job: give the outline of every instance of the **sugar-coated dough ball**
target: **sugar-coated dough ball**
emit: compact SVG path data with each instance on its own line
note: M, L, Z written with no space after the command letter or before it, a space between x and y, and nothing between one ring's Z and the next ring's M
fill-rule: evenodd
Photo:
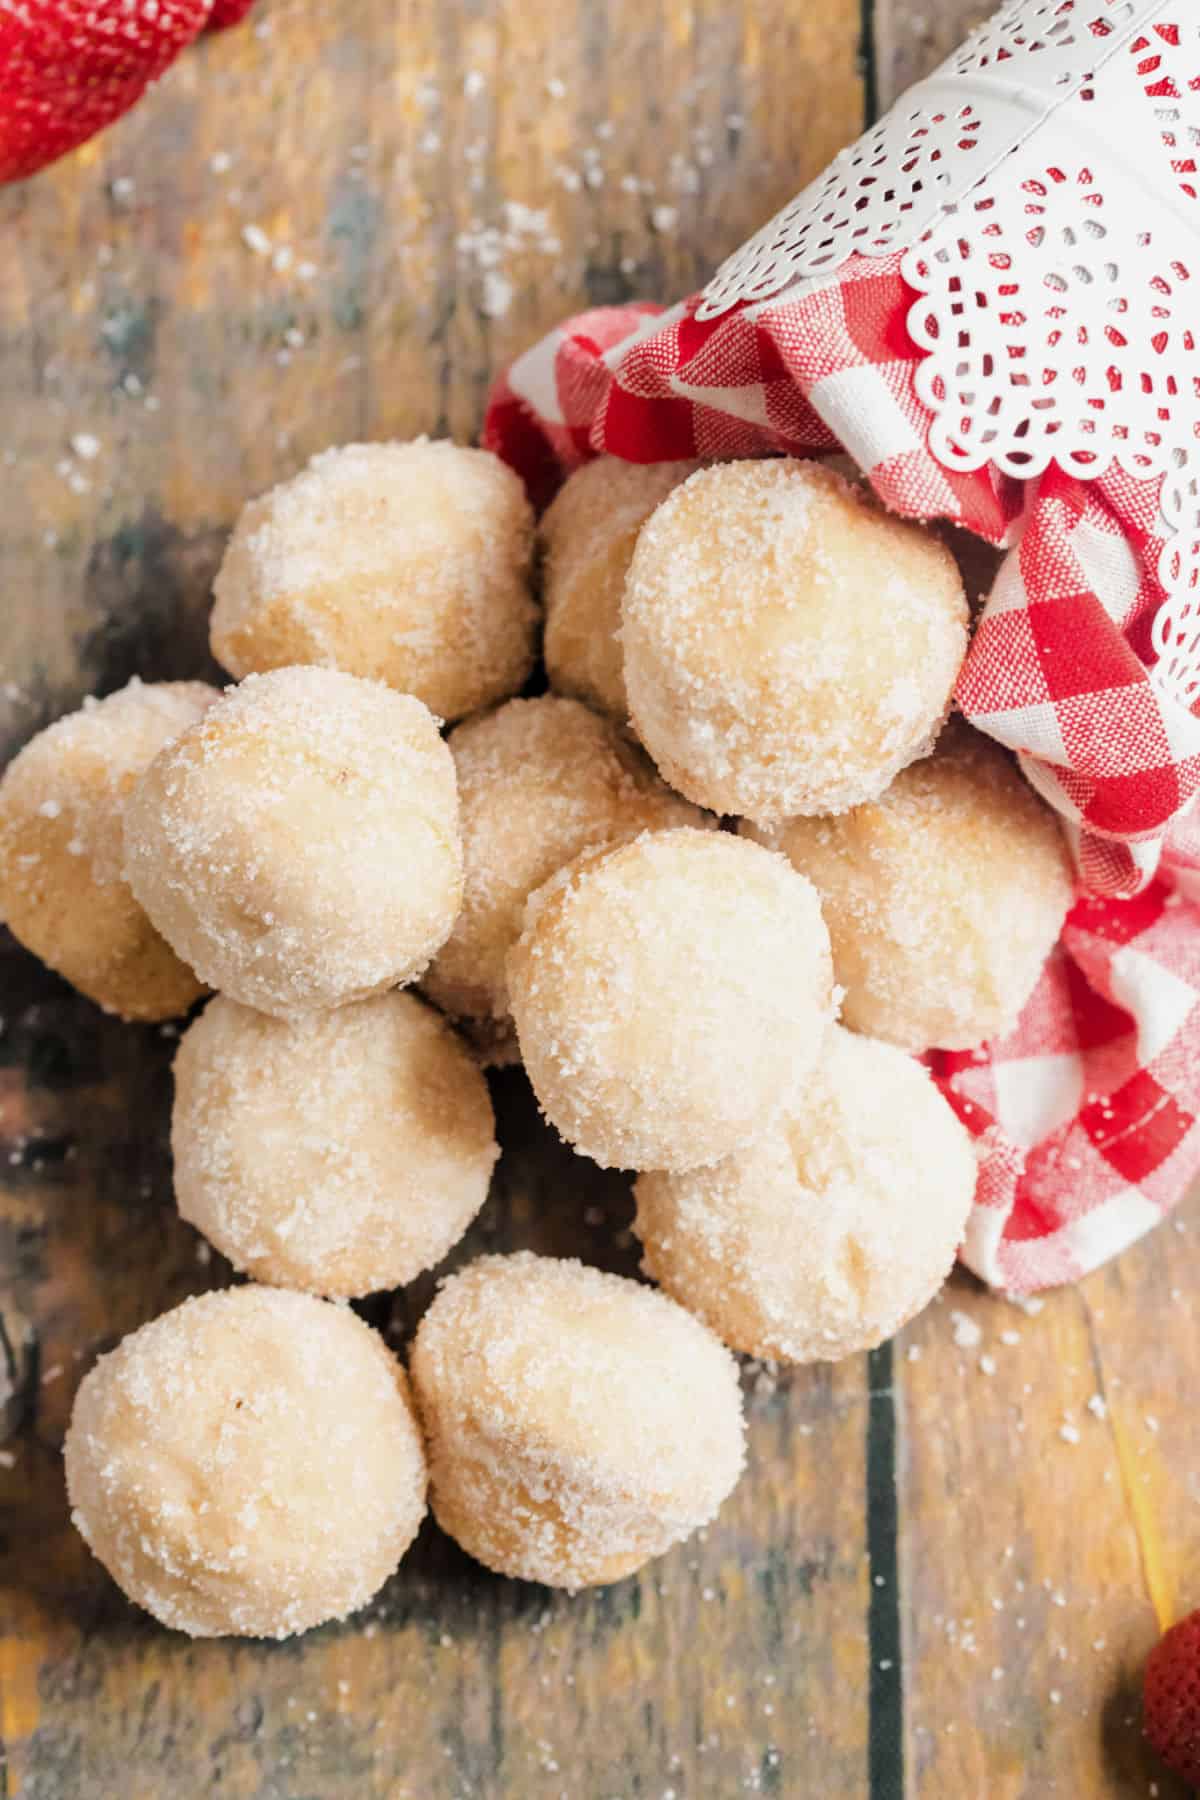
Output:
M920 1064L892 1046L833 1027L818 1062L796 1101L762 1138L712 1167L684 1174L646 1173L637 1179L637 1232L645 1248L644 1268L678 1301L694 1311L733 1348L765 1359L798 1362L839 1358L878 1344L922 1308L944 1282L962 1238L975 1187L976 1160L969 1136Z
M191 1299L134 1332L88 1374L79 1389L64 1449L73 1523L125 1593L164 1624L194 1636L286 1637L361 1608L392 1573L417 1532L425 1510L426 1462L404 1372L380 1338L350 1311L305 1295L247 1285Z
M461 900L461 850L453 760L426 706L385 686L330 670L302 666L246 678L154 761L131 796L126 815L126 872L132 889L162 934L208 983L247 1005L281 1016L343 1004L415 978L448 935Z
M946 715L967 642L965 597L953 556L931 533L886 515L834 471L813 463L783 459L725 464L702 470L673 492L641 530L628 576L622 613L625 674L633 725L667 780L698 805L763 821L839 811L880 793L901 768L928 750Z
M146 685L135 679L125 688L50 725L22 748L0 779L0 918L21 943L103 1008L132 1020L162 1020L185 1012L203 991L203 984L155 930L122 874L122 820L130 790L160 750L199 718L218 697L216 690L196 681Z
M529 586L533 517L520 480L498 457L481 450L421 439L414 442L347 445L317 455L301 473L244 507L217 575L210 638L216 659L238 677L297 663L321 664L379 680L417 697L442 718L459 718L519 690L533 665L536 610Z
M543 603L545 608L544 659L552 688L595 705L624 724L628 715L619 632L625 579L639 531L651 513L677 485L702 466L693 460L643 466L604 456L584 465L570 476L541 520L540 537L544 553Z
M635 836L642 830L703 823L704 814L666 789L648 759L621 735L615 725L568 698L547 696L509 702L494 712L459 725L448 739L457 768L464 853L464 905L452 933L429 969L424 986L437 1003L453 1014L501 1020L509 1014L504 968L506 954L520 934L526 897L581 852Z
M1059 934L1074 891L1069 858L1058 819L1023 780L1012 758L995 743L959 724L945 734L936 753L906 769L880 798L833 819L796 819L754 836L783 852L817 887L832 940L835 974L845 990L841 1017L849 1027L912 1050L971 1048L1012 1028Z
M817 1055L832 1010L829 942L815 891L780 858L727 834L685 828L643 835L628 845L580 857L530 898L524 932L507 961L510 996L523 1059L540 1105L564 1138L601 1165L643 1169L687 1169L715 1161L761 1132L802 1083Z
M572 1262L526 1254L480 1259L445 1284L420 1325L411 1356L412 1381L429 1447L432 1510L439 1524L468 1553L497 1572L571 1589L620 1579L710 1522L738 1480L744 1455L740 1389L734 1361L708 1329L666 1297L631 1281Z
M341 1009L278 1020L218 996L187 1030L176 1057L172 1142L178 1210L239 1268L257 1280L335 1297L351 1297L406 1284L435 1263L459 1240L485 1200L497 1151L488 1086L470 1052L443 1018L411 994L392 992Z

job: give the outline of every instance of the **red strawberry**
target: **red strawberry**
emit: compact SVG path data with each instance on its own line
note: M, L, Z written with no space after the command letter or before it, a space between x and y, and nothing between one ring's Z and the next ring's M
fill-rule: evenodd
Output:
M1148 1658L1144 1680L1144 1728L1146 1736L1164 1763L1190 1785L1200 1788L1200 1610L1196 1611L1168 1630Z
M246 17L256 0L214 0L206 29L212 31L222 30L240 23Z
M0 0L0 182L23 178L72 149L123 114L206 24L213 0Z

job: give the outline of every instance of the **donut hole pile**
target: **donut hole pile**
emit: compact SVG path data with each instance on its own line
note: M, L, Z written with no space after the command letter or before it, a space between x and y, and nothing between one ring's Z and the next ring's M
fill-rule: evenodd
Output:
M66 1441L66 1474L76 1525L125 1592L166 1624L195 1635L286 1636L361 1607L400 1563L429 1504L442 1529L494 1571L573 1589L622 1578L713 1519L744 1467L744 1428L735 1351L792 1364L846 1356L883 1340L929 1301L949 1271L974 1197L973 1143L917 1058L932 1047L970 1049L1012 1026L1057 938L1073 889L1061 828L1003 751L948 716L969 622L958 566L935 534L889 517L835 468L787 459L637 470L604 458L572 474L537 529L518 481L486 452L424 441L332 449L243 512L216 581L211 643L236 685L134 683L43 730L0 779L0 913L16 937L104 1008L132 1021L179 1017L212 990L178 1047L171 1137L178 1209L249 1281L187 1302L130 1335L83 1379ZM479 1258L443 1282L411 1345L410 1373L344 1301L403 1286L443 1262L483 1206L499 1150L484 1064L521 1059L546 1118L582 1156L633 1172L646 1284L530 1253ZM533 667L540 591L550 692L522 694Z

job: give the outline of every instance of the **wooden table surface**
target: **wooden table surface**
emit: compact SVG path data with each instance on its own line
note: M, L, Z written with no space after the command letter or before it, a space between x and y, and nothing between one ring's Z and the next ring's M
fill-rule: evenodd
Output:
M1175 1794L1138 1741L1138 1670L1160 1624L1200 1600L1200 1420L1186 1383L1200 1356L1194 1205L1108 1270L1025 1311L960 1278L893 1346L831 1368L747 1375L752 1468L715 1527L632 1580L576 1599L486 1576L427 1525L416 1551L365 1615L292 1644L188 1643L128 1606L69 1528L59 1449L75 1385L96 1354L129 1328L228 1273L173 1216L166 1140L171 1034L109 1022L9 945L0 955L0 1225L5 1293L37 1321L40 1362L31 1421L1 1456L3 1793L36 1800L483 1800L725 1800L741 1794L963 1800ZM256 25L191 51L132 117L44 177L0 196L0 750L92 691L142 676L204 673L206 589L241 500L340 439L476 430L489 374L568 309L638 294L669 299L695 283L890 98L954 43L979 9L944 1L832 0L261 0ZM496 1082L506 1157L472 1246L531 1245L633 1271L628 1184L571 1157L542 1131L519 1072ZM425 1292L365 1309L402 1345Z

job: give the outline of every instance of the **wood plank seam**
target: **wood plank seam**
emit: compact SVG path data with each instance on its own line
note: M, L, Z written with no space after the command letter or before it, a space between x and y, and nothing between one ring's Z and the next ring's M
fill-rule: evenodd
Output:
M904 1693L901 1618L897 1468L897 1419L894 1380L894 1347L890 1340L869 1353L865 1497L868 1563L871 1581L868 1616L868 1771L870 1800L904 1800Z

